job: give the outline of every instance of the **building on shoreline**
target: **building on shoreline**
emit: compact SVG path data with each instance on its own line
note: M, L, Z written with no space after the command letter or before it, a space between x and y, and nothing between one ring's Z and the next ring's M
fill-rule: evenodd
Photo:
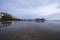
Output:
M21 19L18 19L13 16L12 15L7 13L1 12L0 15L0 21L16 21Z

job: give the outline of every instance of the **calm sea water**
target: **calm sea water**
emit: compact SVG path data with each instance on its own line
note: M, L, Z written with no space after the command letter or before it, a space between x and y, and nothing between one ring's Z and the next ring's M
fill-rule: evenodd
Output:
M29 22L25 21L27 22L21 21L13 22L15 21L11 21L9 22L0 22L0 40L60 40L60 22L51 21L39 22Z

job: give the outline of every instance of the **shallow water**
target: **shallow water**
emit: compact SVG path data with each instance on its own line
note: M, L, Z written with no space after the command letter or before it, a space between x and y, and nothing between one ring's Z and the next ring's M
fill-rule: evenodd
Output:
M0 40L60 40L60 22L51 21L39 22L29 22L25 21L27 22L22 21L18 21L16 22L12 21L10 22L0 22Z

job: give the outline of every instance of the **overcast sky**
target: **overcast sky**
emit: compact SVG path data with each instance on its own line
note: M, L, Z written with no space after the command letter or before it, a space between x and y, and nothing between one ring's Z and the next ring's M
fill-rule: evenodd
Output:
M60 0L0 0L0 11L5 12L7 12L19 18L36 18L45 17L52 14L59 13L60 13Z

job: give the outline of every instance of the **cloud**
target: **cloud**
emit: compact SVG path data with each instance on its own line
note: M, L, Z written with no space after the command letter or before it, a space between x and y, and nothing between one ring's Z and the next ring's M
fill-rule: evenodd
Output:
M2 11L8 12L9 13L18 17L24 18L28 17L29 18L38 17L42 17L52 14L59 12L60 12L60 9L56 7L59 7L59 4L60 2L56 0L4 0L6 1L3 0L1 2L0 0L1 7L0 7Z
M60 9L57 8L59 5L55 3L54 4L50 4L50 5L43 6L37 9L37 12L39 12L43 14L44 15L48 15L56 13L59 13L60 11Z

